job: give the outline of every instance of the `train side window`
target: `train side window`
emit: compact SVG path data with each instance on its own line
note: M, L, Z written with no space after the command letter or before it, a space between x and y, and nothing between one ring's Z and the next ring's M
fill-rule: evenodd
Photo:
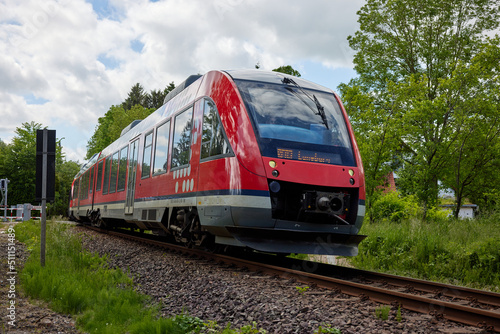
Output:
M81 199L80 188L81 190L81 175L78 179L77 192L76 197L77 199Z
M84 173L84 178L83 176L84 183L84 187L83 198L86 199L88 198L89 182L89 171L88 171Z
M79 200L83 199L82 198L82 191L81 193L82 187L82 182L83 184L82 180L83 176L80 176L78 180L78 195L77 195Z
M96 192L100 191L101 189L102 178L103 170L103 161L105 160L101 160L98 164L97 173L97 177Z
M84 199L84 195L83 197L85 187L84 186L84 174L82 174L80 178L80 185L79 198L80 200Z
M154 163L153 174L155 175L167 172L168 149L169 145L170 127L170 120L157 128L156 135L156 142L154 159Z
M109 156L106 158L105 165L104 177L103 186L103 194L108 194L109 184L109 180L110 170L112 159L111 161L111 156Z
M153 140L153 133L152 131L146 135L144 145L144 150L141 177L143 178L147 178L150 176L151 166L151 159Z
M84 189L84 178L83 173L81 177L80 177L79 194L79 198L81 199L85 198L83 197Z
M94 171L95 166L92 166L89 171L90 182L89 185L89 193L92 194L93 190Z
M118 191L122 191L125 190L126 178L127 169L128 151L128 145L121 149L120 154L119 166L118 177Z
M88 171L87 171L82 175L81 180L82 180L81 193L80 191L81 196L80 197L82 200L88 198L88 184L89 180L88 175Z
M171 167L174 168L189 164L189 162L191 155L191 136L193 108L192 107L182 112L175 117L174 130L173 145Z
M231 149L227 139L214 102L210 100L205 100L204 107L201 150L201 160L205 159L230 155L231 153Z
M112 159L111 165L110 182L109 193L112 193L116 192L117 179L118 165L118 157L119 153L118 151L113 154Z

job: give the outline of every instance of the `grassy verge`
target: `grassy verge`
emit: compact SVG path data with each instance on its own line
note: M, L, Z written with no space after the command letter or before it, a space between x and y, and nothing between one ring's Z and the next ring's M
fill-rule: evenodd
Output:
M79 329L89 333L230 333L264 333L265 331L257 328L255 323L236 330L230 328L230 324L225 328L221 328L213 321L204 322L198 318L183 314L169 319L159 317L160 305L153 303L150 297L138 293L133 286L133 280L122 271L108 268L106 259L82 250L81 244L77 237L70 233L66 225L47 222L47 246L45 267L40 267L40 222L28 221L15 226L17 240L26 244L31 253L20 276L22 289L30 296L48 302L51 308L57 312L74 315Z
M398 222L384 221L371 224L365 222L360 233L369 235L360 245L359 255L349 260L354 266L359 268L396 274L489 290L500 292L500 211L481 218L470 220L443 219L432 222L409 219Z

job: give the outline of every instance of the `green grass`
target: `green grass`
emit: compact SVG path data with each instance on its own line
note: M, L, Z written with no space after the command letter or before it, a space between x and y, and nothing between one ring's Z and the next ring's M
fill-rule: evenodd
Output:
M132 279L120 270L109 268L106 259L82 250L79 238L69 231L69 227L65 224L47 223L46 259L44 268L40 264L40 222L28 221L15 226L16 237L19 241L24 242L31 253L20 275L21 286L30 297L46 301L54 311L74 315L79 329L88 333L159 333L224 333L228 334L239 333L265 333L254 324L245 326L238 330L231 329L229 323L225 328L221 328L213 321L205 322L195 317L184 314L171 318L160 318L160 305L153 302L151 298L136 291Z
M387 305L382 306L378 307L375 310L375 316L376 318L381 320L386 321L388 320L389 316L390 309L391 307Z
M441 219L429 222L416 219L407 219L400 222L382 221L370 224L366 221L360 233L369 236L360 244L358 256L350 259L351 263L358 268L379 271L454 284L495 291L500 291L500 211L484 217L472 220Z

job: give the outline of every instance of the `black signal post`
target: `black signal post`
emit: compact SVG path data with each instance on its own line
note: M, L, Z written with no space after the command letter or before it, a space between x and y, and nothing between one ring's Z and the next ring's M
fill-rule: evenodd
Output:
M36 199L41 201L41 205L42 209L41 214L41 267L45 266L45 252L46 230L46 206L47 200L52 201L55 196L55 171L56 131L54 130L42 129L44 130L37 130L37 140L36 144L37 148L36 161Z

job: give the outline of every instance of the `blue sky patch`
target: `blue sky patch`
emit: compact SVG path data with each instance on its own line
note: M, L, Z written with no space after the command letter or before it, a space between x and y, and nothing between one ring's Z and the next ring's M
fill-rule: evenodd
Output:
M106 69L114 69L120 66L120 61L113 57L109 57L104 54L100 54L97 59L100 62L105 65Z
M50 100L43 98L35 96L33 93L29 93L31 94L25 95L23 96L25 100L28 105L42 105L50 101Z
M88 0L86 1L92 5L94 11L98 16L100 20L106 19L120 22L123 15L123 13L111 4L109 0Z
M135 39L130 42L131 49L138 53L141 53L144 47L144 43L142 43L139 39Z
M0 22L0 24L13 25L17 26L21 26L23 25L19 22L15 20L8 20Z
M319 62L309 60L300 62L304 69L303 71L299 67L300 65L296 66L292 65L292 67L300 72L303 78L316 83L324 86L331 89L337 93L337 88L340 83L348 83L352 78L356 77L356 73L354 69L340 67L335 69L325 67Z

